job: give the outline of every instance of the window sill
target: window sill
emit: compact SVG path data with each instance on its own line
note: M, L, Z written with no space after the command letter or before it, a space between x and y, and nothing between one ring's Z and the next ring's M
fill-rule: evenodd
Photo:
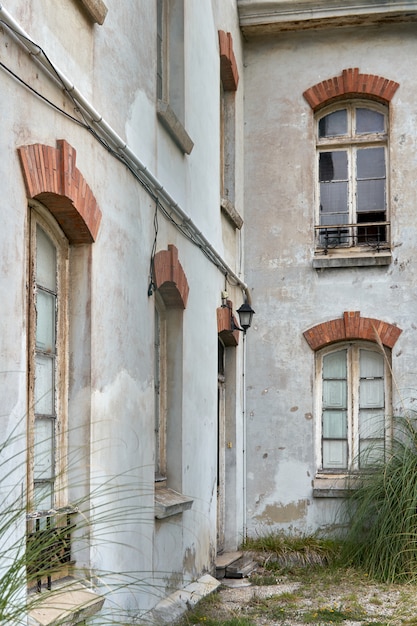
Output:
M339 248L328 250L326 255L323 251L316 251L313 261L313 267L316 269L340 267L383 266L389 265L392 260L391 250L385 250L378 252L356 248Z
M193 148L194 144L180 121L170 106L169 103L162 100L157 100L157 114L160 121L171 137L184 154L190 154Z
M230 200L226 198L221 198L221 210L232 223L236 229L240 230L243 224L243 220L242 218L236 209L234 205Z
M166 487L157 487L155 490L155 519L164 519L181 513L191 508L194 500Z
M102 25L103 24L108 11L107 7L102 0L80 0L81 4L83 5L89 16L92 21L97 24Z
M322 474L316 476L313 482L313 497L320 498L343 498L347 497L358 483L359 478L344 474L343 475L335 474Z
M52 590L29 597L34 600L34 606L29 612L29 626L36 626L74 626L83 622L88 618L100 611L104 603L104 597L98 595L84 585L83 583L75 581L69 581L68 583Z

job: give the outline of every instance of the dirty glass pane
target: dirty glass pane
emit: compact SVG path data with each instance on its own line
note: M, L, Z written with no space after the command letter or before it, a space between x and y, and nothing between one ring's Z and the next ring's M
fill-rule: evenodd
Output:
M358 212L385 211L386 202L385 195L386 182L385 181L385 153L384 148L369 148L357 150L357 208Z
M35 426L34 449L34 479L49 479L53 477L54 440L53 434L54 423L52 419L35 419Z
M319 155L319 182L340 181L347 181L348 177L348 161L347 152L339 150L340 151L331 151L321 152Z
M36 237L36 244L37 248L36 253L36 283L52 291L56 291L56 248L51 240L40 226L37 226Z
M383 147L379 147L377 148L365 148L357 150L357 179L360 180L378 178L385 178L385 151Z
M385 129L385 116L378 112L368 109L357 108L356 111L356 133L359 134L374 133L383 132Z
M51 483L35 483L34 488L34 506L35 510L40 511L46 511L51 509L53 505L53 488Z
M332 468L335 469L343 469L347 468L347 441L340 441L324 440L323 443L323 468L328 469Z
M363 378L368 377L383 377L384 373L384 356L381 354L367 350L360 350L360 376Z
M56 299L54 295L39 289L36 296L36 311L37 315L36 322L36 347L43 351L51 353L55 352L55 305Z
M53 358L37 354L35 364L35 414L41 414L52 415L54 411L53 410L53 366L54 362Z
M346 382L345 380L323 380L323 405L326 409L328 407L335 408L346 408L346 401L347 397Z
M376 410L360 410L359 415L359 432L360 438L383 438L385 429L385 416L382 409L380 408Z
M380 408L384 406L384 384L383 379L378 378L376 379L361 379L360 384L360 408Z
M332 137L346 135L347 133L347 109L336 111L325 116L319 120L319 138Z
M347 372L346 356L347 350L341 350L339 351L330 353L323 358L323 378L332 378L345 379Z
M333 183L320 183L320 214L341 213L346 216L348 212L348 186L347 182L337 182ZM328 222L326 218L326 223L334 223L338 224L347 222L345 217L342 219L338 219L332 222Z
M386 203L385 200L385 180L370 180L366 181L358 181L357 188L357 210L359 213L368 212L385 212ZM369 221L380 221L376 219L373 220L371 215Z
M347 434L347 423L346 418L347 416L346 411L325 410L323 413L323 422L322 426L323 430L323 437L326 438L338 439L342 439L346 438Z
M378 440L361 440L359 446L359 467L362 468L371 466L380 461L384 454L385 450L384 439Z

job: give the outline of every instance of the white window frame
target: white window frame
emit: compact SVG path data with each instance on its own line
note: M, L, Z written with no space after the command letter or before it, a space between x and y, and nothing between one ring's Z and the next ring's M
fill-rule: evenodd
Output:
M36 294L37 290L36 279L36 234L38 225L42 229L55 246L56 250L56 308L54 378L53 384L54 424L54 463L53 494L52 509L58 509L67 505L67 442L68 398L68 282L69 246L67 238L47 211L38 203L32 202L29 214L30 225L29 234L29 296L28 377L28 455L27 490L28 508L31 513L35 512L33 507L34 493L34 445L36 412L35 389L36 327Z
M166 308L159 293L155 292L155 302L154 343L155 347L154 370L155 408L155 480L158 482L166 481L167 466L166 468L167 420L167 330Z
M323 226L320 217L320 200L319 159L320 153L328 151L348 151L348 223L344 225L349 235L348 241L329 246L339 249L344 248L362 249L366 248L377 251L389 248L390 244L389 200L390 196L389 188L389 110L387 106L367 100L356 99L348 101L343 101L324 108L316 115L315 122L316 150L316 170L315 174L316 186L315 242L316 250L321 250L326 247L320 237L323 233ZM357 229L359 222L357 222L355 168L356 160L353 156L358 148L371 148L374 147L384 147L385 153L385 221L380 224L385 224L386 234L385 241L377 246L372 245L358 244ZM384 116L385 126L383 133L355 134L354 125L355 110L359 108L378 112ZM347 109L348 126L347 134L342 136L319 138L319 123L321 119L330 114L343 109Z
M381 348L376 344L364 341L337 343L322 349L316 355L315 362L316 366L315 375L315 391L316 405L315 409L316 421L316 447L317 473L346 475L361 471L358 464L359 452L359 428L358 424L359 408L359 353L361 349L381 354ZM348 448L347 457L347 468L323 468L323 438L322 425L323 403L323 359L326 355L347 349L347 419L348 425L347 444ZM383 354L384 372L384 410L385 432L385 450L392 440L392 382L390 362L391 353L386 347Z

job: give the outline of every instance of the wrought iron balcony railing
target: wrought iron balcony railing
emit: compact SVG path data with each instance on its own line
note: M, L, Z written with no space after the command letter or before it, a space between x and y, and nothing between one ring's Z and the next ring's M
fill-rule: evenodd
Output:
M366 246L377 252L389 248L390 234L390 222L368 222L364 223L327 225L319 225L315 226L316 238L316 246L326 254L329 249L340 248L349 248L361 246Z

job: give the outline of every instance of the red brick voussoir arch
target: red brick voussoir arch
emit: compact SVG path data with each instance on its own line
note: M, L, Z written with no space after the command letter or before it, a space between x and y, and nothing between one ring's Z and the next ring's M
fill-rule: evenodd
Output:
M304 97L312 109L315 111L335 101L346 98L359 97L372 99L387 105L391 100L399 86L397 82L379 76L360 73L358 68L350 68L342 71L341 75L320 82L311 87L304 92Z
M102 215L92 191L76 166L76 150L64 140L58 140L56 148L40 144L29 145L18 148L28 198L37 200L45 206L55 218L71 244L93 243L97 236Z
M349 311L344 313L343 318L331 320L312 327L303 333L312 350L316 351L333 343L349 340L364 340L371 341L375 343L381 343L388 348L392 349L401 333L401 329L389 323L377 319L371 318L361 317L358 311L353 312Z
M154 258L153 268L155 284L164 302L166 307L185 309L187 305L189 291L189 287L187 279L178 257L178 251L175 245L169 244L167 250L162 250L157 253Z

